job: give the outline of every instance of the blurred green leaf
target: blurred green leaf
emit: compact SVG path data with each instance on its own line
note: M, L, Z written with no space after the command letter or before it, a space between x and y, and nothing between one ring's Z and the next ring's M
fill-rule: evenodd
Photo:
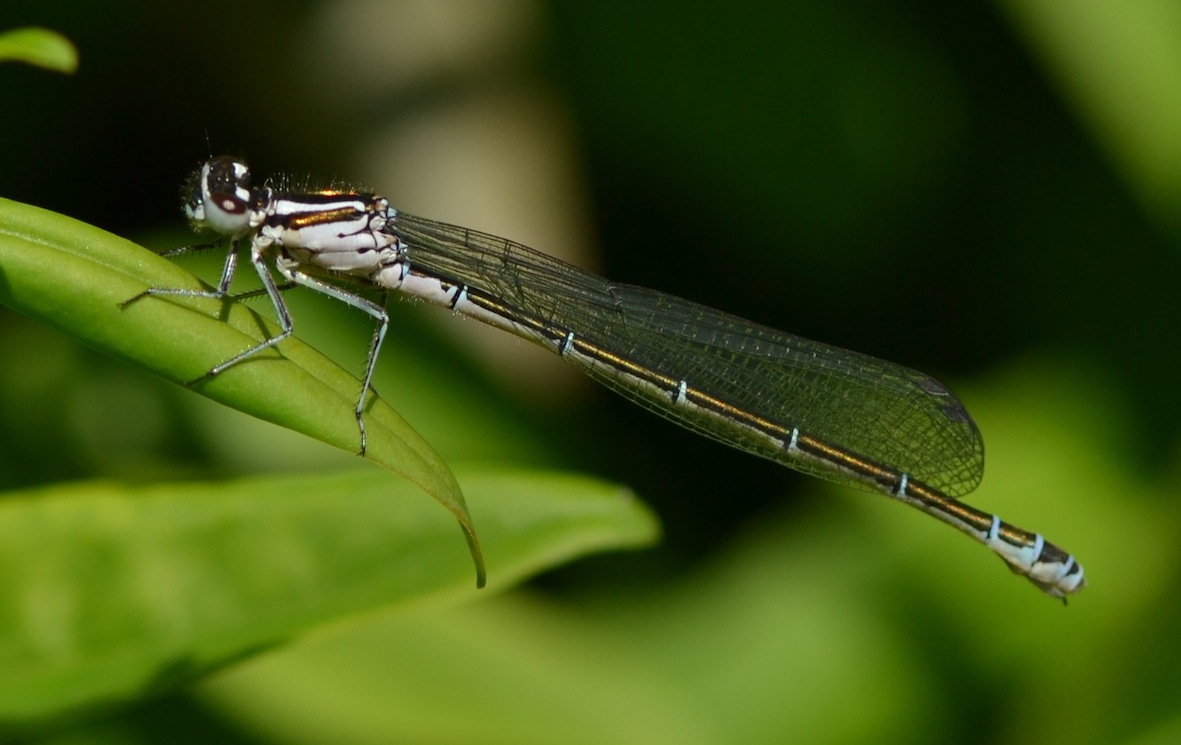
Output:
M78 65L78 52L68 38L56 32L41 28L22 28L0 33L0 62L14 60L68 74L75 72Z
M181 384L196 380L217 363L278 332L275 327L244 305L205 298L146 297L122 309L119 305L150 287L197 287L194 277L164 258L123 239L65 216L0 198L0 303L74 336L93 347ZM357 379L308 346L291 337L281 345L192 388L221 403L352 452L359 450L359 437L353 410L360 385ZM466 534L477 572L477 585L483 585L485 570L479 544L459 486L438 454L393 410L373 395L366 413L368 436L367 458L412 481L454 514Z
M465 563L453 549L450 519L424 501L413 499L413 486L373 470L332 475L268 477L226 483L137 486L90 484L9 494L0 500L0 688L0 721L10 726L79 706L128 699L177 686L204 672L333 621L376 609L442 599L474 598ZM654 517L619 486L582 478L542 473L472 471L464 479L478 502L489 559L497 566L492 585L501 588L586 552L650 544L659 533Z
M1012 0L1001 4L1075 104L1099 140L1144 201L1166 225L1178 226L1177 215L1181 197L1181 99L1177 92L1181 86L1181 6L1173 0L1091 0L1082 4L1053 0Z

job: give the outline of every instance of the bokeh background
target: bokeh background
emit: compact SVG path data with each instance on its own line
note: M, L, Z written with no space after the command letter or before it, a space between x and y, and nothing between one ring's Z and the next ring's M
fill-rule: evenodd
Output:
M100 715L44 736L74 742L736 742L1175 742L1181 735L1181 647L1178 643L1178 465L1181 206L1181 7L1166 0L1015 0L989 5L904 2L749 3L460 1L175 3L9 1L0 6L0 29L39 24L65 32L81 50L81 69L70 78L15 64L0 68L0 195L62 212L162 250L194 241L178 213L178 185L209 153L245 156L257 174L360 184L384 193L397 208L512 238L618 280L651 286L805 336L887 358L936 375L960 394L986 437L986 482L971 500L1076 552L1091 585L1065 609L1011 576L984 550L927 518L868 494L830 487L686 433L598 388L537 348L435 309L398 302L376 387L449 461L545 465L625 482L661 515L666 537L653 551L590 558L480 603L369 618L232 667L192 688ZM86 479L185 479L358 466L353 458L210 403L0 308L0 488ZM291 293L298 335L360 373L369 323L337 302ZM209 277L219 258L190 263Z

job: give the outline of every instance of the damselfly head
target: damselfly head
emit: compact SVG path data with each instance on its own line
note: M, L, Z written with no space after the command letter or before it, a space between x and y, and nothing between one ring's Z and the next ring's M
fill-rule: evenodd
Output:
M224 235L237 236L250 230L250 217L253 193L250 187L250 175L248 167L240 161L225 156L209 159L187 183L184 198L184 212L195 229L211 229Z

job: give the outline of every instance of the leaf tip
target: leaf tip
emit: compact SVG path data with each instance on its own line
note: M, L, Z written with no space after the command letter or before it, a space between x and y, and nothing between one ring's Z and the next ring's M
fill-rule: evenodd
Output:
M485 562L481 546L473 528L470 524L466 524L461 520L460 525L463 530L476 571L476 589L483 589L486 585L487 575Z

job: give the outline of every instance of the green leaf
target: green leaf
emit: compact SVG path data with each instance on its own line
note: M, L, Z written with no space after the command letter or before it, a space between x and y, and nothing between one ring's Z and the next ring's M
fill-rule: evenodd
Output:
M144 368L174 382L184 384L198 379L214 365L278 332L277 328L243 304L204 298L146 297L122 309L119 305L151 286L199 288L196 278L179 267L136 244L59 214L0 198L0 301L21 313L73 335L90 346ZM361 383L353 376L299 340L292 339L193 387L199 393L233 408L353 452L359 451L359 435L353 411ZM477 586L484 585L484 560L461 490L439 455L396 412L374 395L366 413L368 441L366 457L415 483L447 508L463 527L477 572Z
M66 710L129 699L177 686L199 674L336 620L376 609L476 596L468 581L468 566L446 541L453 528L446 516L424 501L412 499L412 486L375 471L352 471L335 475L266 477L219 484L158 485L144 488L101 483L8 494L0 502L0 723L10 729ZM552 474L473 471L464 477L478 504L489 558L497 564L496 589L587 552L650 544L659 532L654 517L621 487L587 479Z
M74 73L78 65L78 52L69 39L58 33L44 28L22 28L0 34L0 62L11 60L20 61L33 65L68 74Z

